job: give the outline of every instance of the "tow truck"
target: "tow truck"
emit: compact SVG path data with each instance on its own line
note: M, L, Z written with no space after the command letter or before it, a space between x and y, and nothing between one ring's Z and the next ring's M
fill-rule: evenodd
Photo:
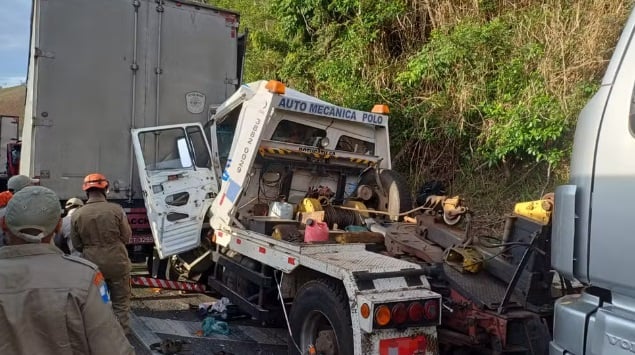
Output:
M289 354L321 353L332 354L438 354L437 326L441 319L441 296L430 289L425 268L420 264L398 259L373 250L373 243L347 242L348 238L355 241L384 240L382 235L359 226L360 217L368 220L361 224L369 226L376 221L363 211L371 209L397 220L412 206L409 190L400 176L391 169L387 107L379 104L368 112L339 107L291 89L276 81L260 81L244 85L216 109L207 124L180 124L131 130L137 165L151 228L159 257L170 259L170 267L190 275L204 263L209 285L254 317L265 322L281 321L289 330Z

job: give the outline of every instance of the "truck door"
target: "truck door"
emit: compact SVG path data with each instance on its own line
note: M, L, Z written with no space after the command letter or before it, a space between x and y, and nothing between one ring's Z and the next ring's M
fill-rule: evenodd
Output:
M201 124L196 123L132 129L132 137L145 204L155 244L161 259L193 249L200 245L202 228L209 208L219 189L218 177L212 166L212 156Z

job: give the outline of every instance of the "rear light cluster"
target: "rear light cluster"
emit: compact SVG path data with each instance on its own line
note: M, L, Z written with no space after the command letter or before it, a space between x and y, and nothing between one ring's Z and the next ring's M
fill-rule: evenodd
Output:
M419 300L407 302L400 302L385 304L379 304L375 306L373 317L374 326L380 328L414 326L420 326L424 325L435 324L439 322L440 307L440 303L439 299L431 299L427 300ZM360 309L360 313L363 318L368 318L370 315L370 307L364 303Z

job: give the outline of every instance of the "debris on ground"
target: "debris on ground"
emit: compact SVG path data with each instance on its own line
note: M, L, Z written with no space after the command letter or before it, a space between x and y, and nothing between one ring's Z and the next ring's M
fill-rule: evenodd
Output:
M222 313L226 310L228 305L231 305L231 301L227 298L226 297L222 297L221 299L213 303L213 304L209 310L209 311L213 312Z
M209 316L212 316L216 318L224 321L237 319L246 317L246 314L240 311L238 307L230 302L227 298L224 297L219 300L212 302L206 302L200 303L197 307L193 305L192 309L197 309L197 313L200 318L203 319Z
M227 322L217 320L215 317L211 317L211 316L204 319L202 324L203 336L209 336L213 334L230 335L230 330Z
M198 312L200 316L205 316L209 313L213 312L217 313L221 313L225 312L228 306L232 305L230 299L224 297L219 300L211 302L203 302L198 305Z
M191 344L187 341L179 340L165 339L160 342L156 343L150 345L150 349L158 352L162 354L171 355L178 354L184 351L188 351L184 347L185 344Z

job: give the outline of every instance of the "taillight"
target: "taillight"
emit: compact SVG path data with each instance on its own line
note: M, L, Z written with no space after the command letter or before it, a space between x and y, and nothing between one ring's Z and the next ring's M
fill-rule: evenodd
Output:
M420 302L416 301L411 303L408 309L408 311L409 319L414 322L419 322L423 320L425 309L424 311L424 307Z
M404 303L399 303L393 306L392 305L392 309L391 313L393 322L397 325L400 325L404 323L408 320L408 312L406 307Z
M384 304L379 304L374 307L374 326L381 328L395 327L399 328L410 327L417 327L436 324L439 320L440 310L440 299L429 299L427 300L415 300L408 302L399 302ZM363 304L360 309L362 318L366 318L364 314L368 314Z
M363 303L361 307L360 308L360 315L363 317L361 318L367 319L370 315L370 307L367 303Z
M390 322L391 318L391 313L390 309L386 306L384 305L380 305L375 311L375 320L376 324L380 326L384 326L386 325Z
M429 300L425 302L425 307L424 305L426 318L429 320L434 320L438 319L439 313L439 302L436 300Z

